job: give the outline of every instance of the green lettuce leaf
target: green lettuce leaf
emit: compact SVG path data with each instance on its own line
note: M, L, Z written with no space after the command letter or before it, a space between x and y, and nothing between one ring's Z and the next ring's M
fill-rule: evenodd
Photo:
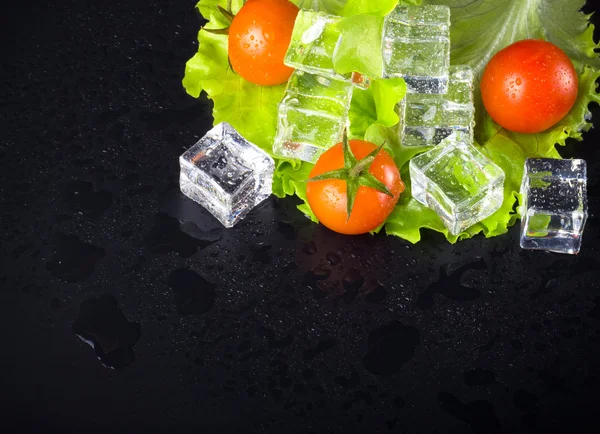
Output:
M406 93L406 86L403 79L392 79L388 80L374 80L369 89L365 90L356 89L353 94L352 102L349 114L350 124L350 138L363 139L379 145L386 141L393 152L399 145L398 130L393 128L399 121L399 116L395 109L398 101L402 100Z
M519 216L516 209L525 158L530 157L561 158L555 145L564 145L567 138L582 140L582 133L592 127L588 105L592 102L600 103L596 82L600 75L600 60L594 50L600 46L593 42L593 26L588 24L589 16L578 11L585 2L569 0L424 0L422 4L441 4L451 7L451 64L467 64L473 68L478 81L489 60L497 51L518 40L530 38L539 38L551 41L563 49L570 57L579 73L579 86L578 97L569 114L553 127L539 134L521 134L507 131L494 122L487 114L482 104L478 84L475 88L476 122L475 135L481 150L505 171L504 200L501 210L455 237L450 235L437 215L411 198L408 190L403 195L399 203L385 225L386 232L403 238L413 243L420 240L420 229L427 228L443 233L450 242L470 237L481 232L487 237L503 234L515 223ZM401 171L404 180L409 182L408 169L406 164Z
M380 0L375 2L368 0L349 0L342 11L343 18L338 25L343 36L337 48L333 58L334 68L337 72L343 75L354 71L359 72L369 77L381 77L383 69L383 62L381 54L382 48L382 40L381 36L384 22L384 17L388 14L399 4L420 4L421 0L414 0L410 1L404 0Z
M183 85L190 95L198 97L201 91L205 91L214 104L213 112L214 124L227 121L245 137L266 151L271 152L277 116L277 105L283 96L285 85L269 87L258 86L248 82L232 71L228 61L226 35L217 35L201 30L198 35L199 48L197 53L187 62L183 81ZM227 0L202 0L197 5L202 14L209 20L206 28L225 28L229 23L218 10L217 5L227 7ZM232 10L238 10L242 4L242 0L231 1Z
M205 17L211 23L215 23L226 24L227 22L217 8L218 5L235 14L240 10L243 5L245 0L228 0L224 1L218 0L200 0L196 6L204 18ZM211 28L219 28L217 27L208 27ZM226 26L222 25L221 28Z
M488 142L485 147L474 145L482 152L495 162L506 174L504 186L504 199L502 207L492 215L461 233L455 236L450 234L436 213L413 199L410 193L410 183L407 183L407 190L402 195L398 205L388 219L385 225L386 233L398 236L413 243L418 242L421 238L420 230L424 228L430 229L444 234L449 242L453 243L459 240L469 238L481 232L487 237L500 235L507 232L508 228L516 222L518 215L513 209L519 192L523 170L523 165L526 157L521 147L505 136L499 135ZM401 153L402 160L407 162L419 151L408 148L402 148ZM401 176L405 181L409 179L408 163L402 166Z
M451 64L467 64L473 68L478 79L493 55L505 47L519 40L526 39L544 39L560 47L573 62L580 75L579 98L569 115L550 130L536 135L510 134L511 138L518 143L534 141L545 148L540 154L549 153L555 144L564 145L567 137L581 140L581 132L589 130L591 124L587 107L588 103L597 99L594 82L600 67L600 58L594 50L600 47L593 40L594 26L589 24L589 16L579 11L586 1L576 0L424 0L423 4L447 5L451 11ZM476 86L476 139L481 143L485 143L501 129L490 119L483 106L478 86ZM566 131L564 135L559 131Z
M314 222L318 222L318 220L307 203L306 192L306 181L309 177L310 172L314 165L304 162L297 166L294 165L294 162L286 160L280 160L276 168L273 181L273 193L278 197L282 197L296 195L304 202L297 207L301 211Z
M398 0L379 0L375 1L369 0L348 0L345 5L340 15L347 16L366 14L383 17L393 10L399 2ZM358 34L362 32L354 32Z
M336 15L341 15L344 8L347 2L344 0L290 0L295 4L302 9L307 9L324 12L329 14Z
M560 47L572 60L581 72L584 64L600 68L600 61L594 51L593 30L588 21L590 15L585 15L579 11L586 1L581 0L423 0L423 4L447 5L451 11L452 64L469 64L478 74L482 72L490 58L498 51L516 41L523 39L545 39Z
M403 80L374 80L368 90L355 90L350 111L350 138L363 138L378 144L386 141L408 187L385 225L386 232L414 243L420 240L422 228L442 232L451 243L481 233L488 237L503 234L519 217L516 207L525 158L533 156L560 158L556 145L564 145L566 138L582 139L582 134L591 127L588 105L592 102L600 103L595 81L600 77L600 60L594 50L598 48L592 37L594 27L588 24L588 16L578 11L584 1L562 0L424 0L422 4L445 4L451 8L452 64L470 64L478 77L493 54L516 40L528 38L543 38L561 47L573 61L579 73L579 94L575 105L567 116L551 129L534 135L512 133L501 128L485 113L478 90L475 97L477 126L475 132L479 148L506 172L504 203L496 213L457 236L451 236L435 213L411 198L408 171L408 161L424 149L404 148L398 141L398 118L396 104L406 92ZM227 36L200 31L198 52L187 62L183 84L189 94L197 98L203 91L214 103L214 123L227 121L248 139L270 153L277 122L277 107L286 86L260 87L247 82L231 71L227 56ZM380 67L379 49L368 39L375 39L382 23L382 17L397 4L418 5L422 0L383 0L378 2L363 0L291 0L301 7L344 16L340 26L345 35L333 61L339 73L358 71L375 78ZM274 176L273 191L278 196L296 195L306 201L306 181L313 166L304 162L278 159ZM228 24L216 6L227 7L228 0L200 0L197 7L208 21L207 28L223 28ZM235 14L243 4L243 0L230 0L232 10ZM317 220L304 202L299 208L314 221Z
M257 86L243 79L231 70L228 60L226 35L217 35L200 30L198 37L199 47L197 53L187 62L183 84L187 92L194 97L198 97L203 90L214 103L213 114L214 124L227 121L245 137L272 155L272 144L276 132L277 118L277 105L283 96L285 85L270 87ZM368 137L381 141L388 139L389 134L383 129L398 122L398 117L394 110L396 103L403 98L405 91L403 80L391 80L385 83L375 80L371 89L363 92L362 99L368 101L371 109L361 121L362 130L359 137L363 138L369 129ZM273 193L279 197L295 195L306 201L306 180L313 165L305 162L277 158L277 164L273 182ZM372 15L380 13L381 5L375 5L371 8L367 5L360 6L358 1L312 1L294 0L297 5L331 13L341 13L341 6L347 6ZM196 5L201 13L208 21L207 28L225 28L228 23L216 7L228 8L227 0L202 0ZM316 222L316 218L305 202L298 208ZM236 13L243 4L242 0L232 0L230 9ZM392 8L398 0L387 0L388 8Z
M383 27L384 20L383 16L369 15L364 15L360 14L344 18L338 23L338 27L341 31L342 37L333 57L334 70L343 75L356 71L368 77L381 77L383 69L383 62L381 54L382 44L381 34ZM361 32L356 31L357 27L361 29Z
M403 98L406 92L405 80L399 79L392 80L374 80L369 89L365 90L355 89L353 96L349 117L351 121L350 138L364 139L376 144L385 143L393 155L400 145L398 139L397 129L393 128L398 125L399 117L395 110L397 102ZM280 160L274 175L273 192L277 197L284 197L288 195L295 195L304 201L298 208L314 221L319 221L306 203L306 182L313 165L308 163L289 160Z

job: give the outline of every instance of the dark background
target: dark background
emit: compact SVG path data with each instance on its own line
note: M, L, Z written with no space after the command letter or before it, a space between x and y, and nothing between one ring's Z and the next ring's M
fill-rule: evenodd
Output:
M2 10L0 181L1 212L0 333L0 433L212 432L301 433L398 432L403 433L598 432L600 305L600 252L598 245L600 198L599 134L594 130L560 152L588 160L590 215L580 256L568 256L519 250L517 226L503 236L485 240L482 236L452 246L430 231L417 246L386 235L345 237L308 222L295 208L295 200L272 198L233 229L225 231L208 213L178 193L178 156L211 127L210 102L188 97L180 84L186 60L193 55L200 18L194 8L195 0L161 1L84 2L71 0L55 4L19 2ZM76 336L76 332L94 344L95 351Z

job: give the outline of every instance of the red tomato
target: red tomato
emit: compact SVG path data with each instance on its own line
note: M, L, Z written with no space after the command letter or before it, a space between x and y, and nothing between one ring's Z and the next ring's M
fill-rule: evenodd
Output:
M348 220L347 211L346 181L337 179L331 179L307 182L307 197L309 205L321 223L333 231L345 234L362 234L375 229L385 221L395 206L405 187L397 167L390 155L386 151L382 150L378 153L368 171L386 186L393 195L393 197L369 187L361 186L358 190L352 211ZM343 145L339 143L322 154L310 173L310 178L344 167ZM374 144L360 140L350 140L349 144L354 155L359 161L377 148Z
M276 85L286 82L294 70L283 63L284 57L289 45L296 17L299 9L287 0L248 0L240 10L233 20L229 29L228 49L230 62L235 72L250 82L260 85Z
M492 57L484 71L481 82L481 92L484 105L491 118L507 130L523 133L536 133L546 130L562 119L571 109L576 99L578 90L578 78L573 64L563 51L552 43L539 40L522 40L508 46Z

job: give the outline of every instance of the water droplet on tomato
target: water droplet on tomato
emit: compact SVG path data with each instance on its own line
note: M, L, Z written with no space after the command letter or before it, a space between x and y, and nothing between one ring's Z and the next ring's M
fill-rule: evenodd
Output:
M512 93L511 96L514 100L516 98L516 94L514 93Z
M254 34L253 36L252 34L250 37L251 40L254 40L255 38Z
M516 84L519 85L523 84L522 83L522 82L521 78L517 78L516 80Z
M246 48L247 50L250 46L250 44L246 43L244 45L245 50Z

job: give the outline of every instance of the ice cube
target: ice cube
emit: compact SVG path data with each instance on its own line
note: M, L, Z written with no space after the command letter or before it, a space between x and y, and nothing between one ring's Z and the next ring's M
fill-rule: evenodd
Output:
M326 77L332 79L348 81L361 88L368 88L371 80L359 73L351 73L344 76L335 72L333 65L333 55L341 39L341 32L336 26L342 17L314 11L301 9L298 14L293 31L289 47L284 60L285 64L296 69Z
M400 127L401 141L404 146L434 146L456 131L464 132L469 143L473 143L474 117L473 91L474 83L474 77L471 68L464 66L450 66L449 71L449 81L447 94L407 94L405 99L400 103L400 109L402 113Z
M450 63L450 9L446 6L430 5L428 6L398 6L385 18L383 30L382 48L383 52L383 78L390 78L404 77L408 92L421 94L438 93L446 93L448 85L448 70Z
M232 227L256 206L271 194L274 161L268 154L241 136L230 124L223 122L213 128L194 145L180 156L180 188L183 194L203 206L226 227Z
M492 214L499 209L503 201L503 187L505 175L501 169L467 141L463 133L457 132L445 139L437 146L428 151L413 158L409 165L412 195L419 202L432 209L439 215L451 234L456 235Z
M523 199L520 244L523 249L534 249L571 254L577 254L581 248L582 235L587 218L587 190L586 161L579 159L568 160L552 159L527 159L525 163L524 175L521 187L521 194Z
M283 99L279 105L277 134L274 143L273 150L275 154L288 158L294 158L309 162L314 163L323 152L342 140L343 131L348 119L348 113L352 96L353 88L350 83L296 70L290 78Z

